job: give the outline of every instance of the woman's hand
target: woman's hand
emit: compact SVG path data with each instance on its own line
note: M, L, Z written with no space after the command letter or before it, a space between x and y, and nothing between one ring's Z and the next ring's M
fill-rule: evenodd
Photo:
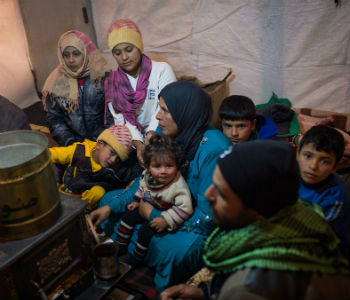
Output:
M138 160L141 166L144 167L143 154L145 146L142 142L137 140L133 140L132 144L136 147L137 155Z
M179 284L166 289L160 294L161 299L165 300L168 299L205 299L205 296L203 292L200 288L184 284Z
M141 199L140 201L139 210L140 215L146 220L149 220L150 216L151 213L154 207L149 203L148 202Z
M158 233L162 231L168 227L168 225L164 218L162 217L156 217L158 218L154 218L151 222L151 227L156 229Z
M111 212L110 206L106 205L95 210L90 213L89 217L94 225L97 226L100 224L110 216Z

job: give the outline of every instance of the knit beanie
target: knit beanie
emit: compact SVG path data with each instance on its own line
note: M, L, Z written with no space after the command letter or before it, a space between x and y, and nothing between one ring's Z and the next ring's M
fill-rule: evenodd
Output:
M127 159L132 149L131 144L132 146L132 136L129 130L126 126L120 125L112 125L112 126L107 129L106 129L98 136L97 140L102 140L112 147L116 152L122 161L128 160Z
M108 45L111 52L115 46L121 43L129 43L135 46L143 53L143 45L142 36L140 31L138 27L133 21L126 19L118 20L112 24L108 31Z
M242 201L246 207L253 209L265 217L269 217L273 215L282 208L292 205L297 201L299 185L299 169L297 164L295 151L287 142L272 140L256 140L232 146L219 157L218 164L220 170L223 176L231 188L238 196Z

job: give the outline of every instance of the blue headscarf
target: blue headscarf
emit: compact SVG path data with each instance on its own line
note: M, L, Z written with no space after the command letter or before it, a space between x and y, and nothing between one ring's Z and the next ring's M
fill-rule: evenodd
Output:
M173 119L177 125L178 129L176 140L185 152L186 159L190 161L194 156L202 139L204 133L211 119L212 111L211 96L197 85L188 81L177 81L170 84L163 88L159 95L163 98Z

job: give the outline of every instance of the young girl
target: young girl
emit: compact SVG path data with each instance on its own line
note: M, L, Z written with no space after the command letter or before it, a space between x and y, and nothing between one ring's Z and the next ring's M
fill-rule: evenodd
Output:
M82 142L86 138L95 141L101 132L113 123L113 117L108 113L106 124L104 124L105 99L104 94L104 79L109 69L106 61L88 36L81 32L76 30L72 30L64 33L60 38L58 42L58 56L59 64L47 79L44 85L42 93L42 98L46 112L51 136L62 146L66 146L78 142Z
M119 227L116 241L119 245L119 256L126 254L131 235L136 224L142 224L138 233L138 239L137 244L134 250L122 259L125 263L135 266L142 262L147 252L147 249L153 235L157 232L161 232L166 229L169 231L173 231L188 218L193 213L191 194L187 185L181 174L180 169L183 164L184 158L183 151L173 138L156 134L152 136L149 143L146 147L143 157L146 168L141 179L139 188L134 196L134 201L127 206L127 210L122 217ZM162 211L161 216L154 219L150 223L140 215L139 210L140 201L146 201Z
M176 81L176 77L170 65L164 62L159 62L153 61L143 53L143 42L141 33L137 25L129 19L121 19L113 23L108 31L108 45L111 52L118 65L118 69L112 72L105 82L106 103L113 116L115 124L124 125L130 129L133 137L133 144L137 150L137 157L142 164L142 153L144 149L144 140L149 138L154 132L157 127L158 123L155 116L159 109L158 100L158 95L165 86L170 83Z

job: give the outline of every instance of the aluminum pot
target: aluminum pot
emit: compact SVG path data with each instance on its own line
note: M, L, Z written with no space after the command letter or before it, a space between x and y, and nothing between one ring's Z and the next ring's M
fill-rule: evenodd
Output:
M60 203L56 179L49 152L47 148L48 142L46 136L39 132L28 130L19 130L0 133L0 241L5 241L25 238L40 233L56 222L60 214Z

